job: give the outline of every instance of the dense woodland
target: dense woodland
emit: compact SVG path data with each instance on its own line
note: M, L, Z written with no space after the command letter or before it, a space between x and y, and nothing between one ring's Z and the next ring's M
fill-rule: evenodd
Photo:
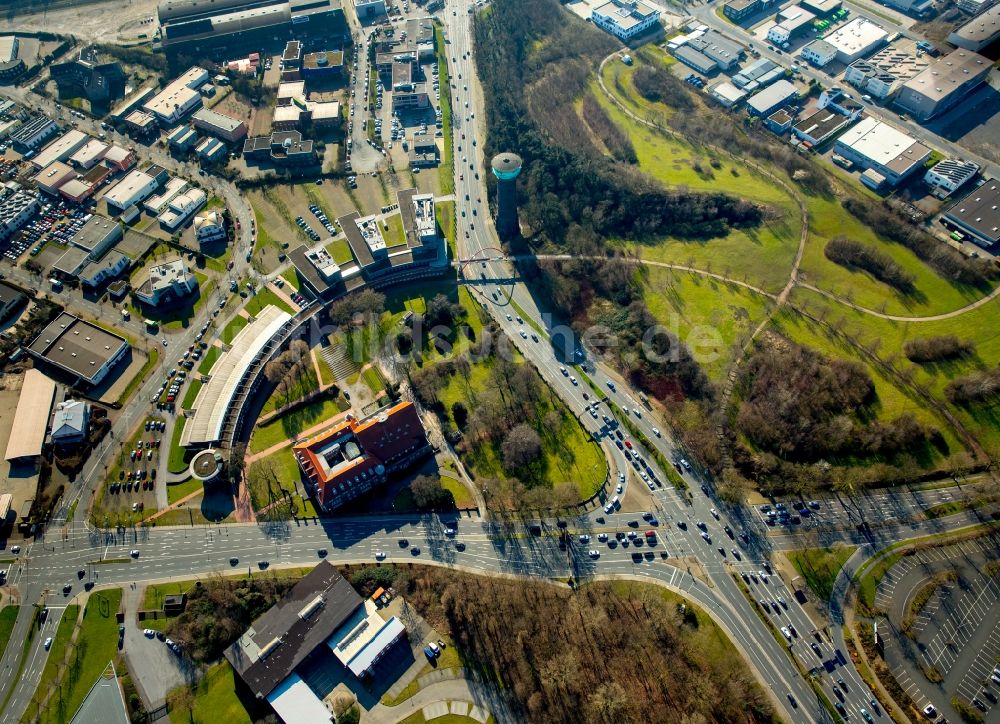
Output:
M574 591L542 583L471 576L434 568L421 568L402 573L395 583L405 600L440 631L448 631L468 668L489 673L509 703L511 719L541 723L558 722L726 721L733 722L771 721L773 716L762 690L756 685L743 658L726 641L702 628L711 624L704 614L681 610L676 600L667 600L658 588L640 584L591 584Z
M573 505L579 500L578 488L570 481L552 488L545 485L546 460L542 452L543 442L560 455L572 457L574 451L566 449L559 433L565 424L578 424L568 417L568 412L530 364L514 361L509 353L497 354L493 340L506 340L496 325L490 325L466 352L451 358L410 370L410 385L421 404L436 413L447 428L452 421L462 437L455 445L473 474L477 468L476 461L488 450L496 451L504 475L498 478L477 478L477 484L485 493L490 508L501 510L526 510ZM441 392L457 378L467 387L470 406L459 401L446 408ZM474 365L485 367L485 378L475 374Z
M283 597L294 584L294 580L262 572L248 579L239 579L216 577L199 582L187 592L187 603L184 612L169 623L167 634L183 647L186 654L199 663L210 663L220 658L227 647L237 640L253 621Z
M861 364L827 358L814 351L772 335L759 345L740 372L736 389L740 402L735 416L735 429L739 436L734 460L740 473L751 479L763 480L780 487L798 476L800 484L832 471L832 466L861 462L885 467L872 472L871 478L894 475L890 468L911 469L914 461L911 457L927 453L929 446L943 446L939 431L921 423L908 412L888 422L876 419L872 409L877 403L874 384ZM808 466L818 466L810 472L804 472Z
M727 233L731 228L758 225L763 211L754 204L723 194L668 191L632 167L588 151L592 132L576 112L574 103L599 60L617 47L614 39L564 11L556 0L499 0L491 4L489 12L477 14L474 28L477 68L483 85L489 133L486 146L487 157L502 150L516 151L525 161L519 181L519 200L522 223L532 230L534 244L564 246L568 230L577 223L590 228L601 237L641 239L666 236L704 238Z

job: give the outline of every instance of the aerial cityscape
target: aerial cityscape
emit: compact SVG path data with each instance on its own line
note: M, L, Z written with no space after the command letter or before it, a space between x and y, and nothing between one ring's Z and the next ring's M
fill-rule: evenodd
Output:
M1000 173L1000 2L992 0L13 0L0 0L0 608L0 724L248 723L497 724L512 722L1000 722L1000 471Z

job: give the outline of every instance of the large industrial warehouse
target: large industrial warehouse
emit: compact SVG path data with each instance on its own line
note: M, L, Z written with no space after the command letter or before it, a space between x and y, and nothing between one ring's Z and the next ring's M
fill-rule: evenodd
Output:
M278 40L283 42L293 37L302 40L312 37L350 42L350 32L339 0L215 0L207 4L198 0L166 0L157 7L162 47L170 59L207 57L221 61L227 53L248 49L257 49L262 45Z

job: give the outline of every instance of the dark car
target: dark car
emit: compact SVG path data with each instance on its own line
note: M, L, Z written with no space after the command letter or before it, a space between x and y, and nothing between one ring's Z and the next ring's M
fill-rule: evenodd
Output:
M790 693L789 692L786 696L790 704L793 708L798 708L798 704L797 701L794 696Z
M262 561L258 561L258 566L261 570L265 569L269 567L269 562L265 560L260 560Z
M421 551L421 549L417 546L412 546L410 550L411 555L415 556L420 555Z
M404 548L408 547L409 544L407 539L400 539L398 542L399 547Z
M230 565L235 567L239 563L239 559L235 557L231 557L229 560Z

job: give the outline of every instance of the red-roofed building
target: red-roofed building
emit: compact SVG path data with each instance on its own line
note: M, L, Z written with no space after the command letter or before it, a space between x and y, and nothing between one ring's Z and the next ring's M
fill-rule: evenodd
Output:
M389 474L407 467L429 451L426 435L417 411L412 402L404 401L361 421L350 416L324 433L293 446L293 450L310 492L323 510L330 511L384 483Z

